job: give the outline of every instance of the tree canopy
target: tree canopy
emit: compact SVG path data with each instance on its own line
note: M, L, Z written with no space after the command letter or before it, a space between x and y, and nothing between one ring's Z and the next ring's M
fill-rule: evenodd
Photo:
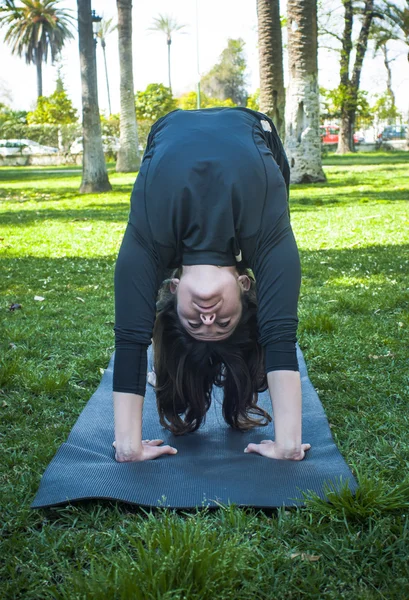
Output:
M241 38L235 39L229 38L227 47L223 50L217 63L201 79L201 88L203 92L209 96L223 100L231 99L237 105L242 106L246 105L248 95L246 87L246 61L244 53L245 41Z
M176 108L176 103L173 97L170 89L162 84L154 83L148 85L145 91L141 91L137 92L135 101L137 120L148 120L153 122Z
M48 97L42 96L38 98L36 109L27 115L27 120L29 124L67 124L77 122L78 118L77 110L75 108L65 89L62 77L59 75L56 85L55 91Z
M202 92L200 96L201 104L201 108L208 108L220 106L221 107L233 107L237 105L229 98L225 100L220 100L217 98L210 97L203 93ZM178 107L185 110L191 110L197 108L197 91L192 91L184 94L177 100Z
M5 0L0 8L0 27L6 27L5 41L11 46L12 53L25 58L27 64L36 64L38 73L38 96L42 96L42 85L41 66L42 62L47 62L49 54L53 63L61 51L66 40L74 38L71 30L72 18L67 10L60 9L59 0L21 0L22 6L17 6L13 0Z

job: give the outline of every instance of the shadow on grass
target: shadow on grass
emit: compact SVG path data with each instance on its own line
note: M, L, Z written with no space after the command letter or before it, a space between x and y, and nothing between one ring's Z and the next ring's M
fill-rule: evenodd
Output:
M46 179L57 179L66 178L68 179L81 178L82 172L82 166L73 165L61 166L31 167L4 167L0 168L0 181L6 181L9 183L16 183L24 181L36 181ZM111 174L115 172L115 164L109 163L107 166L108 173Z
M373 191L369 190L359 191L358 190L349 192L345 196L337 197L331 192L331 188L338 187L344 187L339 184L331 184L325 186L317 184L315 189L322 189L322 194L311 196L312 195L300 196L299 194L295 196L290 194L290 203L291 211L303 210L304 206L324 206L337 204L342 206L365 203L372 203L376 202L385 203L392 203L402 201L408 201L409 190L401 190Z
M123 202L105 204L99 203L86 208L78 209L61 210L57 209L45 209L33 212L33 210L20 210L17 214L9 213L2 214L2 225L16 225L20 227L43 221L59 221L63 222L82 221L93 221L97 222L108 221L120 221L127 222L129 211L129 201Z
M7 225L18 225L19 227L44 220L69 221L95 220L100 221L115 221L126 220L129 210L132 185L119 185L114 187L114 192L109 198L123 197L123 202L93 202L90 197L84 197L87 206L75 208L63 209L53 208L54 203L70 200L77 200L82 199L77 190L67 188L62 189L60 194L55 195L55 190L47 189L36 191L31 197L28 189L21 199L16 198L9 200L5 190L0 190L0 201L2 197L12 204L24 206L24 202L50 202L50 206L35 211L31 208L2 213L2 224ZM290 206L291 212L303 211L312 206L349 205L373 202L388 203L408 200L408 191L399 189L385 192L365 191L354 191L342 196L335 196L331 191L337 184L322 185L317 183L315 188L323 191L318 195L290 195ZM101 195L94 195L95 200L99 199ZM306 189L311 190L311 184Z
M409 152L401 151L380 152L375 151L371 152L360 152L343 155L337 155L334 153L330 153L327 157L323 158L323 166L352 166L363 165L400 164L409 163Z
M122 183L120 184L114 182L112 192L107 192L82 195L79 191L79 186L80 182L78 179L78 187L68 185L59 187L43 187L39 188L34 186L29 186L22 188L16 189L3 186L0 190L0 200L5 200L12 205L13 203L20 204L29 201L35 201L42 202L45 200L52 200L52 202L58 202L63 200L77 198L86 201L94 197L104 196L108 193L109 195L122 194L130 195L134 182L127 184Z
M397 276L408 277L409 244L391 245L374 245L357 248L308 250L299 250L305 279L311 281L313 286L320 288L326 282L322 290L327 294L330 289L347 292L361 281L365 280L365 288L361 286L363 292L369 299L373 288L382 290L380 301L386 306L406 308L401 304L403 296L409 300L409 291L405 288L402 292L402 298L398 298L399 286L396 281ZM38 282L54 274L58 275L51 285L53 289L63 288L77 276L78 280L73 282L73 291L77 283L81 290L81 298L96 296L102 292L94 293L92 284L106 283L103 273L112 269L117 253L95 258L71 257L19 257L17 261L15 256L0 258L1 269L3 273L12 272L14 277L8 279L9 289L18 289L21 284L21 290L39 287ZM79 303L79 307L87 310L86 304ZM113 284L108 273L109 285ZM1 287L7 293L6 284ZM84 284L88 284L88 289L83 289ZM38 279L40 272L42 279ZM407 259L405 264L403 257Z

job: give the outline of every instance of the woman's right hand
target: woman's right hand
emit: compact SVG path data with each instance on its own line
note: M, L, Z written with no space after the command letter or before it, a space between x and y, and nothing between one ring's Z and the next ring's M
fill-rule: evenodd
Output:
M177 449L168 445L162 446L163 440L157 439L153 440L143 440L141 449L133 449L126 445L118 444L115 440L112 445L115 449L115 460L118 462L138 462L155 459L164 454L177 454Z

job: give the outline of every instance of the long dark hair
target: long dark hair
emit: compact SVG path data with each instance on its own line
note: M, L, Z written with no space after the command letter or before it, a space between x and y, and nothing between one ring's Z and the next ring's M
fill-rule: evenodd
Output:
M257 338L257 306L254 279L251 289L242 295L242 316L232 335L225 340L214 342L197 341L185 330L178 317L176 307L176 296L170 292L169 286L170 280L166 281L160 290L157 315L153 334L154 354L154 366L156 374L156 393L158 410L161 424L175 435L196 431L205 420L206 414L211 404L211 393L213 384L224 389L223 416L226 422L235 429L245 431L254 427L267 425L271 420L270 415L257 405L258 392L267 389L267 379L264 368L264 351Z

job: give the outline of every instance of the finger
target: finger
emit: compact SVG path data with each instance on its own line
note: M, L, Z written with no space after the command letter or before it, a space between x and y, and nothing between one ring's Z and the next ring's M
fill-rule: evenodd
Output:
M307 451L311 448L311 444L307 443L306 444L302 444L302 450Z
M251 443L245 448L244 452L247 453L259 453L259 445L257 444Z
M148 444L153 446L157 446L162 444L163 442L163 440L159 439L156 439L148 441Z
M267 443L271 443L274 441L270 440L263 440L259 443L263 444Z
M142 440L142 443L148 443L151 441L148 439L144 440Z
M177 449L168 445L164 446L155 448L155 457L158 457L165 454L175 454L178 452Z
M116 442L115 440L112 444L113 447L116 448Z

